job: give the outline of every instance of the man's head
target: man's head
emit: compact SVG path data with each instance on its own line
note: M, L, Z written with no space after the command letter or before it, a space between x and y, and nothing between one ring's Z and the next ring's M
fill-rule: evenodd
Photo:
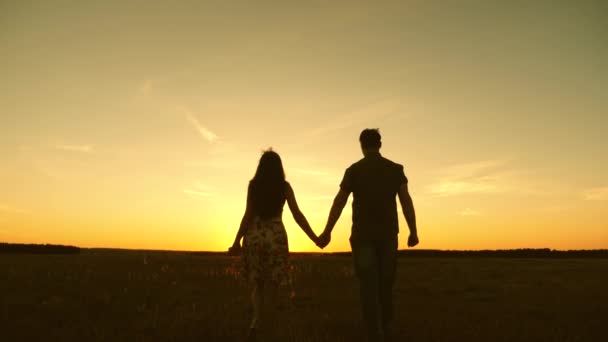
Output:
M366 155L371 152L378 152L381 146L381 137L378 129L364 129L361 133L359 139L361 146L362 151L364 155Z

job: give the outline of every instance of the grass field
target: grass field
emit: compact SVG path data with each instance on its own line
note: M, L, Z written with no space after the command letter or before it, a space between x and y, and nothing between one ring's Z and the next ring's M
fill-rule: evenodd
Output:
M79 255L0 255L0 340L8 341L241 341L248 322L248 288L238 276L235 257L203 256L174 252L86 250ZM401 257L395 289L396 324L395 341L604 341L608 324L608 259L415 258ZM360 318L357 284L353 276L350 256L306 255L292 257L295 298L259 333L260 341L358 341L364 334Z

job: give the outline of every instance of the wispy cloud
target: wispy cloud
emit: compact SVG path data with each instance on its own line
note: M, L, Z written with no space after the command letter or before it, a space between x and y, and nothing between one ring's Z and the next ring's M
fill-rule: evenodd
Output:
M66 144L57 144L53 146L55 147L54 148L61 150L73 152L86 153L91 153L95 150L94 149L92 145L86 145Z
M195 190L189 189L184 189L183 191L185 194L192 195L200 197L208 197L212 196L211 193L202 191Z
M486 160L478 162L454 165L449 167L442 171L438 180L430 186L430 193L436 196L447 196L478 193L496 193L508 191L508 181L505 179L509 172L505 170L506 160Z
M431 192L436 195L441 196L445 196L465 194L472 193L489 193L498 191L498 185L489 183L482 179L476 179L478 180L464 181L443 181L437 184L431 185Z
M483 160L474 162L458 164L452 165L444 169L442 173L443 173L452 177L462 178L473 177L486 174L504 166L510 161L506 159L490 159L488 160Z
M604 201L608 200L608 187L596 187L598 188L593 188L585 190L583 193L583 197L585 200L592 201Z
M332 116L332 119L313 129L308 135L323 135L357 125L367 124L371 122L376 122L381 119L397 113L402 107L402 101L399 97L392 96L386 96L370 103L358 109L347 112L336 116Z
M197 131L201 136L202 138L211 143L212 143L218 139L218 136L213 132L207 128L202 124L200 122L192 112L185 108L178 108L186 115L187 119Z
M182 191L186 194L198 197L211 197L215 195L214 188L208 185L204 184L200 182L196 182L195 186L191 188L187 188Z
M307 179L309 181L313 181L317 183L331 185L338 185L340 181L340 176L336 172L328 170L317 169L301 168L289 168L285 171L287 171L289 177L294 176L294 177L303 178Z
M463 216L479 216L480 214L480 212L472 209L470 208L466 208L460 212L460 215Z

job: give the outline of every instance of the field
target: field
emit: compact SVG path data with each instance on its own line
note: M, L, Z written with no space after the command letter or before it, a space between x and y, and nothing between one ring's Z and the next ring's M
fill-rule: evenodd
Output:
M84 250L80 255L44 255L10 254L0 255L0 337L4 341L241 341L245 333L249 316L248 288L238 275L236 258L224 256L205 256L174 252ZM576 258L551 259L493 258L427 258L402 256L399 261L398 279L395 289L396 314L395 341L598 341L604 339L608 320L608 259ZM358 341L364 334L360 318L357 284L353 276L350 256L297 255L292 258L295 295L260 332L259 341Z

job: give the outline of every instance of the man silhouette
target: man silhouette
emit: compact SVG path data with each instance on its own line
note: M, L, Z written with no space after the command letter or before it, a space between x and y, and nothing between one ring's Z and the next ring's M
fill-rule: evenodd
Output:
M338 192L333 202L325 229L318 239L318 246L322 248L328 245L331 239L331 233L352 191L353 194L351 244L355 272L360 282L360 297L364 320L367 326L370 341L380 341L390 339L390 325L392 318L392 290L396 274L398 242L398 216L395 198L398 194L403 213L410 231L407 244L410 248L418 244L416 221L413 203L408 191L408 181L401 166L385 158L380 154L381 138L378 129L364 129L359 138L364 158L353 164L346 170Z

